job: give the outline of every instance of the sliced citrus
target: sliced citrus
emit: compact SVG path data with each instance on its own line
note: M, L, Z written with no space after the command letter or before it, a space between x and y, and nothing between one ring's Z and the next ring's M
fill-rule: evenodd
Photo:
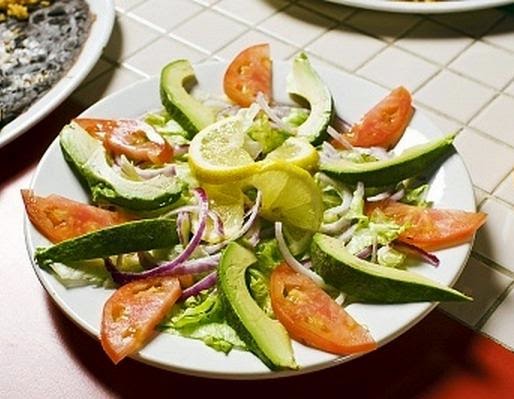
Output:
M289 137L284 143L267 155L266 160L271 160L275 161L279 160L283 160L305 169L314 169L317 165L319 160L319 156L316 150L305 138L299 137Z
M259 172L249 178L248 183L262 192L262 206L260 214L266 219L274 221L280 221L292 226L311 231L318 231L322 219L323 207L320 190L308 172L284 161L270 161L259 164Z

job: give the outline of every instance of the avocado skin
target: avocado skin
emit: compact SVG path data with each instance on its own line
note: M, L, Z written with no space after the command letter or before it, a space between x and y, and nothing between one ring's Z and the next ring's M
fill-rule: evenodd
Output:
M397 183L407 178L418 175L423 172L433 169L436 164L442 161L454 151L453 142L455 135L449 135L440 139L424 144L417 146L416 150L407 156L401 154L396 157L389 160L358 164L347 161L342 162L320 163L320 170L340 181L349 184L357 184L359 181L370 187L383 186Z
M349 295L354 302L375 303L403 303L433 301L468 301L472 299L453 289L439 284L421 276L404 270L392 269L364 261L350 254L344 248L342 242L340 248L334 250L328 248L330 241L335 242L334 238L319 233L314 236L311 246L311 257L314 270L329 284ZM358 263L365 263L374 268L382 270L386 275L377 276L360 269ZM416 282L408 280L413 277L419 280ZM336 251L341 255L336 259ZM420 277L425 282L419 283ZM352 264L352 257L354 261L358 264ZM390 270L391 274L387 275Z
M168 219L147 219L125 223L95 231L75 238L70 239L49 247L36 249L35 261L44 268L55 262L67 262L99 258L133 252L172 247L178 243L175 221Z

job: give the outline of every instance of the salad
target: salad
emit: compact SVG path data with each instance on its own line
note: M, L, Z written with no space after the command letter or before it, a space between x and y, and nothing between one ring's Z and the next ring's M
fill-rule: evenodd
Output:
M216 93L189 93L195 70L187 60L175 60L163 68L159 88L163 109L147 113L143 118L114 120L77 118L61 130L59 141L64 157L90 195L92 206L56 195L42 197L27 189L22 192L29 220L53 245L36 249L35 262L69 288L87 284L116 290L104 305L100 336L103 348L115 364L141 349L158 331L201 341L217 351L245 350L253 353L271 369L298 369L291 340L340 356L373 350L378 346L367 328L345 311L345 305L356 302L379 304L471 299L466 295L417 274L412 265L421 262L444 268L434 251L468 241L485 220L485 214L433 208L426 198L430 173L452 150L452 134L395 154L391 151L400 139L414 113L409 92L400 86L364 115L359 123L350 124L335 115L332 95L303 52L293 60L286 90L298 103L297 107L273 102L271 86L272 71L268 45L263 44L244 49L230 64L223 79L224 97Z

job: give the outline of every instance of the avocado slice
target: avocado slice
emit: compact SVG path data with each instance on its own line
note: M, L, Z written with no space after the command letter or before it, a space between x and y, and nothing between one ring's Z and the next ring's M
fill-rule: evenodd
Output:
M216 121L216 116L214 111L197 100L186 91L183 85L195 80L195 75L192 66L188 60L180 59L172 62L165 66L161 71L160 88L161 101L166 110L189 134L189 139L193 137L196 133Z
M306 138L310 142L316 145L321 143L326 138L326 131L333 115L333 102L331 94L328 88L321 79L310 63L306 53L300 53L293 61L292 69L287 79L287 90L290 95L302 97L310 103L310 113L307 119L297 129L297 135Z
M137 211L154 210L174 203L179 199L184 188L184 183L180 181L174 176L168 176L160 175L148 180L140 181L130 180L123 177L114 170L108 162L106 152L101 142L90 135L76 123L72 123L64 127L60 134L60 145L66 160L90 190L93 202L103 200Z
M355 301L371 303L399 303L433 301L468 301L473 299L455 290L442 285L420 275L410 272L381 266L361 259L351 254L338 239L318 233L313 238L311 249L311 257L314 270L323 278L326 283L335 287L346 293Z
M241 339L253 353L257 355L270 369L296 369L297 365L294 358L290 339L284 327L276 320L269 318L253 299L246 284L246 271L249 266L255 263L257 259L251 251L234 242L226 247L221 258L218 271L218 287L228 323L238 334Z
M56 262L69 262L99 258L133 252L172 247L178 243L175 220L163 219L148 219L129 222L91 232L75 238L69 239L52 246L36 249L35 259L41 267L46 267Z
M432 169L435 163L442 160L446 156L450 154L454 148L452 144L456 134L451 134L441 138L409 148L396 157L389 159L363 163L356 163L342 159L329 162L321 162L320 166L320 170L340 181L350 184L355 184L362 181L366 186L384 186L396 183L407 178L417 175L428 169Z

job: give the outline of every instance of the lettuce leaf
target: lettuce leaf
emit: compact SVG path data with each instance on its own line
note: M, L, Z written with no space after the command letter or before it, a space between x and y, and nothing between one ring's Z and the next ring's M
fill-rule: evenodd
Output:
M269 278L262 272L254 267L250 267L248 271L247 277L249 290L252 296L255 301L268 317L275 318L271 303L271 299L269 289Z
M261 112L256 118L248 131L249 137L260 144L264 155L272 151L278 147L289 137L288 133L278 129L273 128L267 116Z
M396 268L402 266L407 256L401 252L396 250L389 245L385 245L377 250L377 261L380 265L388 267Z

